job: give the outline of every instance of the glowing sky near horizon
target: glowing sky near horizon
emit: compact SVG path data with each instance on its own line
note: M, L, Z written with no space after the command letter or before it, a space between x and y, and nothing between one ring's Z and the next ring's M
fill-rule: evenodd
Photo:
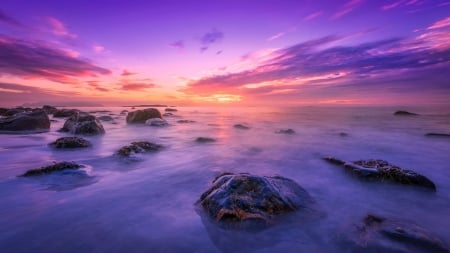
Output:
M314 0L284 1L98 1L34 1L16 0L2 3L0 7L0 105L19 105L25 103L73 104L91 103L109 105L118 105L131 103L208 104L220 103L301 105L306 104L450 104L450 0L346 0L336 1Z

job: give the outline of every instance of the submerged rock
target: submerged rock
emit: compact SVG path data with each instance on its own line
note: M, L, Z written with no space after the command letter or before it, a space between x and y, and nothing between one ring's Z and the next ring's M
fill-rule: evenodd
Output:
M6 117L0 119L0 131L45 131L49 130L50 126L50 122L49 118L46 113L42 110L34 110L36 111L23 112L17 113L12 116Z
M105 115L103 116L99 116L98 119L102 121L113 121L114 119L110 116Z
M281 134L295 134L295 131L292 129L280 129L278 130L274 133Z
M167 112L162 115L165 117L170 117L175 116L175 114L168 112Z
M426 134L425 135L425 136L430 137L439 137L446 138L450 138L450 134L438 133L428 133Z
M340 132L339 135L339 136L343 137L347 137L348 135L348 134L344 132Z
M22 175L20 175L25 177L32 176L36 176L51 173L57 171L59 171L69 169L74 170L79 169L85 167L82 165L80 165L74 162L68 162L64 161L64 162L55 163L51 165L47 166L45 166L35 169L29 170Z
M308 193L293 180L278 176L270 177L257 176L244 173L237 174L229 173L224 173L213 179L213 185L205 192L201 196L198 202L204 209L210 217L223 223L227 223L256 222L265 224L274 216L283 213L290 212L307 207L314 202Z
M250 127L246 125L242 124L236 124L235 123L234 128L239 129L246 130L250 129Z
M91 135L104 134L105 130L99 120L93 115L83 112L77 112L67 119L63 127L60 131L65 132L69 132L73 134L82 134Z
M185 124L188 123L194 123L197 121L189 120L178 120L177 123Z
M208 137L198 137L196 140L196 142L202 143L215 142L216 140L216 139Z
M147 108L149 109L139 110L133 111L128 113L126 119L127 123L145 123L148 119L157 118L163 119L162 118L162 116L159 110L154 108Z
M355 226L353 230L350 238L348 238L352 247L355 247L352 252L435 252L449 252L449 250L439 238L423 228L409 222L404 222L397 220L389 219L376 215L368 214L361 223Z
M416 116L419 114L409 112L407 111L397 111L393 114L396 116Z
M141 153L156 151L160 151L163 147L162 145L156 144L150 142L144 141L140 141L138 142L133 142L129 145L123 147L118 150L117 153L118 155L127 157L134 153L134 154Z
M168 112L176 112L179 110L172 108L165 108L165 111Z
M91 145L91 143L89 141L79 137L60 137L62 138L58 138L55 142L50 143L50 145L56 148L77 148L90 147Z
M58 110L53 113L53 117L59 118L62 117L69 117L75 114L80 111L76 109L60 109Z
M57 111L59 110L55 107L48 105L44 105L42 108L48 115L53 114Z
M390 164L386 161L382 160L377 160L373 159L367 160L361 160L353 162L347 162L331 157L325 157L324 159L329 162L334 164L342 166L353 174L361 178L366 179L380 181L391 181L397 183L408 185L412 185L424 187L431 189L435 191L436 187L434 183L426 177L415 172L410 170L403 169L397 166Z
M149 119L144 123L147 125L153 126L160 127L168 126L169 125L168 122L162 119L158 118L151 118L153 119Z

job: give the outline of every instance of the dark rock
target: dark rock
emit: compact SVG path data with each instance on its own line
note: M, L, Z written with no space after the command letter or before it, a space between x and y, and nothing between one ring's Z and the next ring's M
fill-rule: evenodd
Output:
M340 132L342 133L339 133L339 136L343 137L347 137L348 135L348 134L344 132Z
M53 113L53 117L59 118L62 117L69 117L77 113L78 111L79 113L79 110L73 109L60 109L58 110Z
M122 110L120 113L120 115L124 115L128 113L128 110Z
M397 220L389 219L380 216L369 214L364 218L362 222L354 227L351 236L348 240L351 242L350 245L355 248L353 252L436 252L449 252L449 250L440 239L423 228L409 222L405 222Z
M235 128L243 130L247 130L251 128L250 127L246 125L242 124L235 124L234 127Z
M158 151L164 147L161 145L145 141L140 141L138 142L133 142L129 145L123 147L117 151L118 155L127 157L134 153L134 154L141 153L156 151Z
M104 134L105 130L99 120L94 116L84 112L77 112L67 119L63 127L60 131L65 132L69 132L73 134L82 134L91 135Z
M50 143L50 145L56 148L77 148L90 147L91 145L92 144L88 141L82 138L78 137L61 137L63 138L59 138L54 142Z
M127 123L145 123L148 119L157 118L163 119L159 110L154 108L148 108L148 109L133 111L128 113L126 119Z
M0 108L0 116L6 116L6 112L10 109L6 108Z
M42 108L48 115L53 114L57 111L59 110L55 107L48 105L44 105Z
M175 114L168 112L166 113L164 113L163 116L166 117L170 117L175 116Z
M425 136L430 137L437 137L450 138L450 134L438 133L429 133L425 134Z
M158 118L150 118L152 119L148 119L145 123L147 125L153 126L160 127L168 126L169 125L168 122L162 119Z
M188 123L194 123L197 121L189 120L178 120L177 123L185 124Z
M295 134L295 131L292 129L280 129L278 130L274 133L281 134Z
M165 111L168 112L176 112L179 110L172 108L165 108Z
M36 176L50 173L67 169L72 169L74 170L85 167L83 166L73 162L58 162L60 163L55 163L52 165L42 167L35 169L29 170L21 176L27 177L30 176Z
M436 187L434 183L426 177L415 172L410 170L403 169L397 166L390 164L383 160L377 160L373 159L367 160L363 160L352 162L347 162L331 157L324 157L325 160L336 165L341 165L348 171L360 178L378 181L389 181L402 184L408 185L412 185L424 187L431 189L435 191Z
M4 116L15 116L13 115L20 113L25 112L27 111L23 108L19 107L20 108L16 108L8 109L4 114Z
M314 202L308 193L294 181L280 176L268 177L257 176L244 173L237 174L229 173L223 173L214 179L212 187L202 194L198 202L207 211L208 215L217 221L228 223L254 222L266 224L275 215L287 212L290 212L307 207Z
M38 111L23 112L14 114L13 116L6 117L0 119L0 131L47 131L50 127L50 121L46 113L42 110L36 110Z
M109 113L112 111L106 110L98 110L94 111L90 111L89 113Z
M113 118L111 116L107 116L106 115L102 116L99 116L98 119L102 121L113 121Z
M419 114L409 112L407 111L396 111L394 114L394 115L399 116L416 116Z
M196 140L196 142L205 143L211 142L215 142L216 140L217 139L206 137L198 137Z

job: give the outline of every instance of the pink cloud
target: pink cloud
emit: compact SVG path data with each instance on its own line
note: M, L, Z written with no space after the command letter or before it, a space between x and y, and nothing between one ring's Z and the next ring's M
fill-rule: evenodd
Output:
M267 41L270 41L275 40L285 35L285 32L282 32L278 33L268 38Z
M450 26L450 17L448 17L435 23L427 28L429 30L442 28Z
M396 1L389 4L384 5L380 8L384 11L390 10L398 7L414 5L420 3L419 0L398 0L400 1Z
M46 19L47 23L51 26L53 34L57 35L58 36L66 37L72 39L78 38L77 37L77 35L73 33L70 33L64 24L59 20L55 18L51 17L47 17Z
M134 91L144 90L147 89L156 87L156 85L152 83L138 83L140 82L134 83L130 83L126 82L121 85L121 90Z
M104 52L105 50L106 49L102 46L100 45L94 45L93 48L94 51L98 53Z
M364 2L364 0L349 0L348 2L343 5L340 9L333 17L333 19L337 19L342 17L352 12Z
M122 76L130 76L135 75L138 73L131 72L125 69L125 71L124 69L121 75Z
M312 20L321 16L324 13L321 11L317 11L319 12L315 12L310 14L303 19L307 21L309 20Z

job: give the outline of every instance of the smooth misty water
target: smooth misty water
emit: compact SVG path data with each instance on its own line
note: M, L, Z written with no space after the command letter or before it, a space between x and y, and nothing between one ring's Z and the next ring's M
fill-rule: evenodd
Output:
M450 246L450 151L450 140L446 138L428 138L423 135L428 132L450 133L450 110L411 109L424 115L417 117L396 117L392 115L396 108L323 108L305 107L294 109L257 109L179 108L178 117L168 117L169 127L161 128L138 125L126 125L124 116L118 114L123 108L111 108L118 124L103 122L106 132L105 136L87 137L93 144L93 148L73 150L53 150L46 144L65 134L55 131L63 125L63 118L53 123L49 133L22 135L0 135L0 159L2 163L0 177L0 252L260 252L328 252L345 251L340 242L353 224L357 223L369 212L413 222L437 234L446 244ZM285 215L270 228L259 232L240 232L220 229L200 212L195 204L202 192L206 190L215 176L224 171L233 172L248 172L260 175L279 175L293 179L306 189L316 200L322 212L319 217L305 217L300 214ZM328 155L347 160L379 158L426 175L437 184L438 191L432 193L413 187L383 183L363 182L347 174L340 168L324 162L321 158ZM62 160L75 161L89 166L90 178L59 174L35 178L17 178L26 170ZM136 140L147 140L167 146L163 151L138 156L131 160L120 159L112 154L120 147ZM218 138L217 142L204 144L193 141L200 136ZM297 134L287 135L273 133L279 128L293 128ZM232 127L237 123L247 123L252 129L240 130ZM196 120L196 123L183 124L176 123L180 119ZM339 136L341 132L349 133L346 137ZM81 108L87 112L94 108Z

